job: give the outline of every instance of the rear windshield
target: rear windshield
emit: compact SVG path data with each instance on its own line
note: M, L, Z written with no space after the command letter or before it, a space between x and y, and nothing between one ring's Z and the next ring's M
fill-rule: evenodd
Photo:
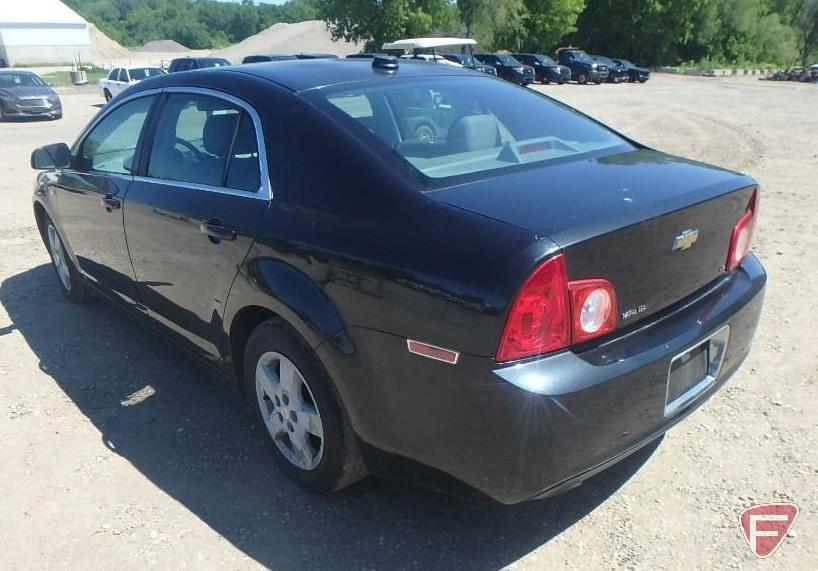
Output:
M629 150L634 148L619 136L578 113L531 90L488 78L468 77L447 77L443 78L424 78L317 90L318 97L329 103L342 122L357 123L356 130L364 134L363 127L382 141L414 169L430 179L471 176L498 169L516 169L557 160Z
M227 66L231 64L227 60L223 59L198 59L197 61L200 68L215 67Z

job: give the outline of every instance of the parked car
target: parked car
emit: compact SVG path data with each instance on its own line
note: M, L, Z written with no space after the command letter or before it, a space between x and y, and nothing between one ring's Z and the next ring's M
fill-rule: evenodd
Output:
M600 84L608 78L608 70L606 66L593 61L591 57L581 49L573 47L567 47L558 49L555 58L558 63L567 67L571 70L571 75L572 79L583 85L592 82L596 84Z
M608 75L605 81L609 83L616 83L616 84L628 81L629 75L625 66L617 63L613 60L605 56L597 55L591 55L590 57L599 65L605 66L608 70Z
M45 117L53 119L62 119L63 112L60 98L54 89L35 73L27 71L20 71L12 69L2 69L0 73L0 121L13 118L34 117Z
M176 72L227 66L232 65L227 59L216 57L181 57L172 60L168 69L168 73L172 73Z
M535 75L535 80L545 84L553 82L557 83L561 85L571 79L571 72L568 67L557 64L554 60L547 56L538 54L526 54L518 53L512 55L520 62L533 68Z
M457 67L463 67L462 64L445 57L443 55L421 54L412 55L406 54L400 56L400 59L409 60L417 60Z
M106 102L110 100L131 85L145 79L165 74L165 71L157 67L138 67L134 68L113 68L106 77L99 80L99 85Z
M759 189L751 177L654 151L555 101L471 70L433 65L404 65L393 57L368 60L231 68L212 74L168 74L133 86L94 117L72 146L52 144L33 151L30 163L37 169L33 213L55 268L58 288L72 301L83 302L93 292L160 330L239 383L282 471L311 491L328 492L352 483L369 471L468 496L513 503L566 491L653 441L715 394L747 357L762 308L766 276L758 259L749 251L758 211ZM432 140L417 140L403 129L423 117L444 127Z
M460 53L456 54L443 54L443 57L450 61L461 65L461 66L492 75L497 75L497 71L494 66L483 64L475 60L472 54L468 53Z
M258 54L256 55L251 55L245 56L242 60L242 64L265 62L294 60L298 59L295 55L273 54Z
M478 61L484 64L493 66L497 72L499 77L508 81L524 86L533 82L535 78L534 68L521 63L512 56L507 54L490 54L482 53L480 54L474 54L474 58Z
M628 60L617 58L613 58L614 62L626 69L628 81L633 82L646 83L650 77L650 71L649 69L637 66Z
M302 59L306 60L313 59L339 59L337 55L332 54L312 53L301 53L294 56L298 59Z

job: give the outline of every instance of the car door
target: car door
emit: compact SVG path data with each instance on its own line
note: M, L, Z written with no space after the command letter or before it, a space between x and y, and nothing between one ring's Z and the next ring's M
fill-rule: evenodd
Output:
M112 96L116 96L123 90L124 86L123 81L124 73L124 69L118 68L113 80L110 86L110 91Z
M138 299L133 270L128 255L123 224L124 199L133 180L131 172L150 111L157 99L157 95L145 95L114 106L97 120L72 148L71 167L57 173L53 185L58 221L64 241L76 260L79 269L90 281L129 305L137 305Z
M141 297L150 315L190 344L206 358L218 359L222 312L230 287L252 243L270 200L270 190L258 116L249 105L229 96L207 90L168 90L152 139L150 155L140 166L140 173L129 192L125 220L126 235Z

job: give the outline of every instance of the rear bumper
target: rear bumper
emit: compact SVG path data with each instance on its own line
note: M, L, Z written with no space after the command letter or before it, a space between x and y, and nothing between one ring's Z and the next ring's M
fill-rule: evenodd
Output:
M490 358L462 355L455 367L408 354L404 338L362 329L349 330L355 349L343 356L322 345L322 358L331 360L355 429L365 447L367 462L376 473L509 504L551 495L574 486L655 439L707 400L737 370L748 353L762 307L766 276L759 261L751 254L736 272L684 304L649 318L649 322L597 347L579 353L565 352L500 367ZM669 365L675 356L700 343L726 325L730 325L730 338L718 377L694 399L666 419L665 406ZM405 461L381 462L377 456L384 453L391 459ZM408 466L422 466L428 470L406 470Z

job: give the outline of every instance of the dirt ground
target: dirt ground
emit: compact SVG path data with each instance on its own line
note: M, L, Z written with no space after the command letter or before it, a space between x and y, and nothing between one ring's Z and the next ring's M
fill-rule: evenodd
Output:
M645 85L551 86L541 89L656 148L751 173L763 186L760 226L754 246L770 273L766 305L752 355L723 391L667 435L663 442L556 499L512 507L486 507L372 478L331 498L310 496L287 482L250 429L236 390L103 302L77 308L62 297L34 223L30 203L34 174L28 165L30 151L39 144L72 140L102 102L95 89L64 91L65 120L0 124L0 296L0 569L130 568L422 569L681 568L818 569L818 311L814 300L818 262L818 86L766 83L751 79L712 79L658 76ZM802 513L780 550L767 562L754 561L738 529L738 513L750 504L792 499Z

